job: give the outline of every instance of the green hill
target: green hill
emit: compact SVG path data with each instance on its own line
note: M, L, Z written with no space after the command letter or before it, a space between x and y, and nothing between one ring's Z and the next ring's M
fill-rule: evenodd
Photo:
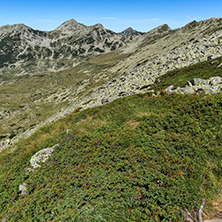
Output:
M187 208L195 218L200 206L201 198L206 197L206 203L203 209L205 213L212 211L212 201L218 199L222 185L222 148L222 100L221 93L210 95L198 94L190 95L168 94L161 92L159 97L151 97L149 93L140 94L119 99L105 105L81 111L77 110L65 118L58 121L39 130L29 138L18 143L12 153L10 149L3 151L0 155L0 220L5 221L117 221L183 221L182 212ZM207 61L193 66L171 72L160 78L160 84L165 87L166 81L176 85L178 81L177 76L182 80L194 73L193 77L203 77L200 73L204 72L207 78L214 76L216 68ZM59 144L54 150L53 155L39 168L35 168L33 174L31 170L30 159L38 151ZM26 195L22 195L18 185L26 184ZM157 84L152 87L158 89Z

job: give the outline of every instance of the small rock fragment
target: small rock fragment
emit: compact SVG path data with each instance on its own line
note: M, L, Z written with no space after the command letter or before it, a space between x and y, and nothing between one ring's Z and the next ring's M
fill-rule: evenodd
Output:
M26 187L26 183L21 184L23 185L19 185L19 191L21 191L21 195L27 195L26 190L27 190Z

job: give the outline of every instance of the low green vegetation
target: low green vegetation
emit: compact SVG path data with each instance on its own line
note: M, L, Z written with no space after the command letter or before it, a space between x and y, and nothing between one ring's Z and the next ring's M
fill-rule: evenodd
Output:
M198 211L202 197L206 198L205 212L211 210L211 202L217 197L222 186L222 166L221 162L222 154L222 118L222 103L221 94L208 96L200 95L168 95L163 93L157 98L151 97L146 94L137 95L120 99L106 105L82 111L77 110L65 118L39 130L36 134L26 140L19 143L13 152L2 151L0 158L0 219L4 218L8 221L118 221L182 221L181 210L187 209L194 215ZM52 146L59 143L59 147L55 148L53 155L42 166L27 174L25 169L31 167L29 161L32 155L44 148ZM19 184L27 183L27 195L23 196L19 190ZM66 134L67 129L71 130Z

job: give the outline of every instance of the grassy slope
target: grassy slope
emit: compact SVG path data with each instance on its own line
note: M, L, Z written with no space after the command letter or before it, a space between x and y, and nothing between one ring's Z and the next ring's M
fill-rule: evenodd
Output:
M12 77L12 84L0 85L0 105L1 103L0 112L4 110L6 114L0 115L0 123L2 127L0 129L0 141L3 134L10 133L12 137L18 132L24 131L32 126L37 124L43 121L65 107L90 93L92 90L101 85L109 78L113 78L116 74L112 74L108 71L106 69L113 66L118 61L128 56L128 54L120 55L116 52L112 52L99 56L82 63L75 67L63 71L52 73L45 73L29 75L20 77L16 76ZM80 90L86 80L86 83L84 88ZM70 89L69 93L64 90Z
M181 221L180 210L186 208L193 212L197 212L202 196L206 197L206 205L204 210L211 210L211 200L218 195L222 184L221 174L222 142L222 103L221 94L208 96L192 95L169 95L163 94L157 98L149 97L146 93L117 100L104 106L73 113L66 118L40 130L27 140L20 142L13 153L1 152L0 161L0 219L8 215L7 221L147 221ZM36 169L34 174L26 175L25 168L30 167L29 159L36 152L59 142L59 147L55 149L54 155L40 168ZM24 181L27 185L27 196L21 196L18 188ZM66 129L71 129L70 133L66 135ZM183 75L189 75L185 71Z

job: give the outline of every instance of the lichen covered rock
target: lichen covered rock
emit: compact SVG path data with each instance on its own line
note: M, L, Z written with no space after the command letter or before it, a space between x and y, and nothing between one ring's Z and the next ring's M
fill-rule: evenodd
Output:
M37 167L41 167L42 166L38 163L42 162L40 163L45 163L45 162L48 158L48 157L52 155L53 152L55 147L60 145L58 144L57 144L52 147L43 149L39 151L34 155L31 157L30 162L32 166L32 167L37 168Z

